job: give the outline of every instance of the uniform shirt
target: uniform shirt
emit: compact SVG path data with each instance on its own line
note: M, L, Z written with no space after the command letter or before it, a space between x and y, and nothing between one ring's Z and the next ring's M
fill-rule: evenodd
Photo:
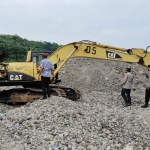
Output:
M40 64L40 66L43 70L41 74L41 76L46 77L50 77L51 73L51 67L53 69L52 63L47 59L46 58L42 60Z
M132 88L133 80L133 75L129 72L127 72L124 77L121 85L122 85L124 89L131 89Z
M148 80L146 84L146 87L150 88L150 73L148 72L144 72L146 73L141 73L146 76Z

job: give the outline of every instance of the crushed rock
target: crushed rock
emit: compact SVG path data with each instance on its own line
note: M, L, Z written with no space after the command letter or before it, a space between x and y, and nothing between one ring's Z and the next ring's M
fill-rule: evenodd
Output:
M150 118L149 120L150 108L144 109L140 107L144 102L144 88L146 80L143 76L138 74L138 70L145 70L146 68L137 64L132 64L102 60L82 58L77 58L75 59L71 59L60 71L59 75L63 81L61 85L68 86L79 89L82 93L81 99L77 102L72 101L61 97L53 96L46 100L38 100L32 103L27 103L26 105L18 107L0 104L0 124L1 128L0 133L0 149L5 150L9 149L16 150L29 150L33 149L38 150L83 150L125 150L129 149L144 150L148 150L150 146ZM131 67L134 78L134 83L132 93L131 91L132 102L132 106L127 108L123 106L123 100L120 94L120 83L126 67Z

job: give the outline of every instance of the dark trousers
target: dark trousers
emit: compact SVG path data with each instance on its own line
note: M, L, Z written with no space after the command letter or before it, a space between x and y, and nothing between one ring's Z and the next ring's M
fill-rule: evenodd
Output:
M146 87L145 94L145 105L148 105L150 96L150 89L147 89Z
M45 77L41 76L41 84L43 92L43 94L44 98L48 97L46 95L47 92L49 98L50 96L50 86L49 88L50 77Z
M124 99L126 104L131 104L131 100L130 93L131 89L126 89L122 88L121 94L123 98Z

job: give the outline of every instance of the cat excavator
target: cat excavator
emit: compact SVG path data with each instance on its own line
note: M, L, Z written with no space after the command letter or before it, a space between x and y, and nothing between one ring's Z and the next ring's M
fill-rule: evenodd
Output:
M55 78L50 78L51 95L65 97L72 100L76 101L80 98L81 94L79 90L75 89L69 87L61 86L57 83L61 82L58 74L60 70L66 63L70 58L83 57L95 59L102 59L107 60L124 62L133 63L137 63L144 66L148 66L150 63L150 52L148 51L149 45L146 50L138 48L133 48L129 49L112 46L101 44L92 41L84 40L83 41L75 42L64 45L59 48L53 52L49 51L33 51L29 50L27 54L25 62L18 62L4 63L3 61L8 57L7 54L3 53L0 56L0 86L14 86L15 88L8 90L4 90L0 92L0 102L9 102L13 103L20 102L32 102L42 97L41 81L38 80L38 76L40 68L40 62L42 59L42 54L47 53L49 59L52 63L54 67L54 72ZM22 87L17 88L15 86L20 86Z

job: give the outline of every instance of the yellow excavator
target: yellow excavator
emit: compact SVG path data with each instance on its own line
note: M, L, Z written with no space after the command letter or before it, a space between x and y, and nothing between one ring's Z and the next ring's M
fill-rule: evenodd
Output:
M42 96L41 83L38 79L39 69L39 65L42 58L43 53L48 53L48 58L54 66L54 70L55 80L50 79L51 83L50 85L51 89L51 95L60 96L73 100L77 101L80 97L80 92L76 89L71 88L57 85L56 83L60 82L58 75L59 70L61 69L70 58L81 57L96 59L102 59L116 61L132 63L137 63L147 67L150 63L150 52L148 52L149 45L146 50L138 48L133 48L129 49L121 48L113 46L105 45L90 41L86 40L82 40L84 41L70 43L66 45L62 46L53 52L47 51L33 51L29 50L26 57L26 62L18 62L6 63L2 63L8 56L3 52L0 56L0 86L17 86L19 85L23 87L19 88L14 88L9 90L5 90L0 92L0 102L32 102L37 99L38 99Z

